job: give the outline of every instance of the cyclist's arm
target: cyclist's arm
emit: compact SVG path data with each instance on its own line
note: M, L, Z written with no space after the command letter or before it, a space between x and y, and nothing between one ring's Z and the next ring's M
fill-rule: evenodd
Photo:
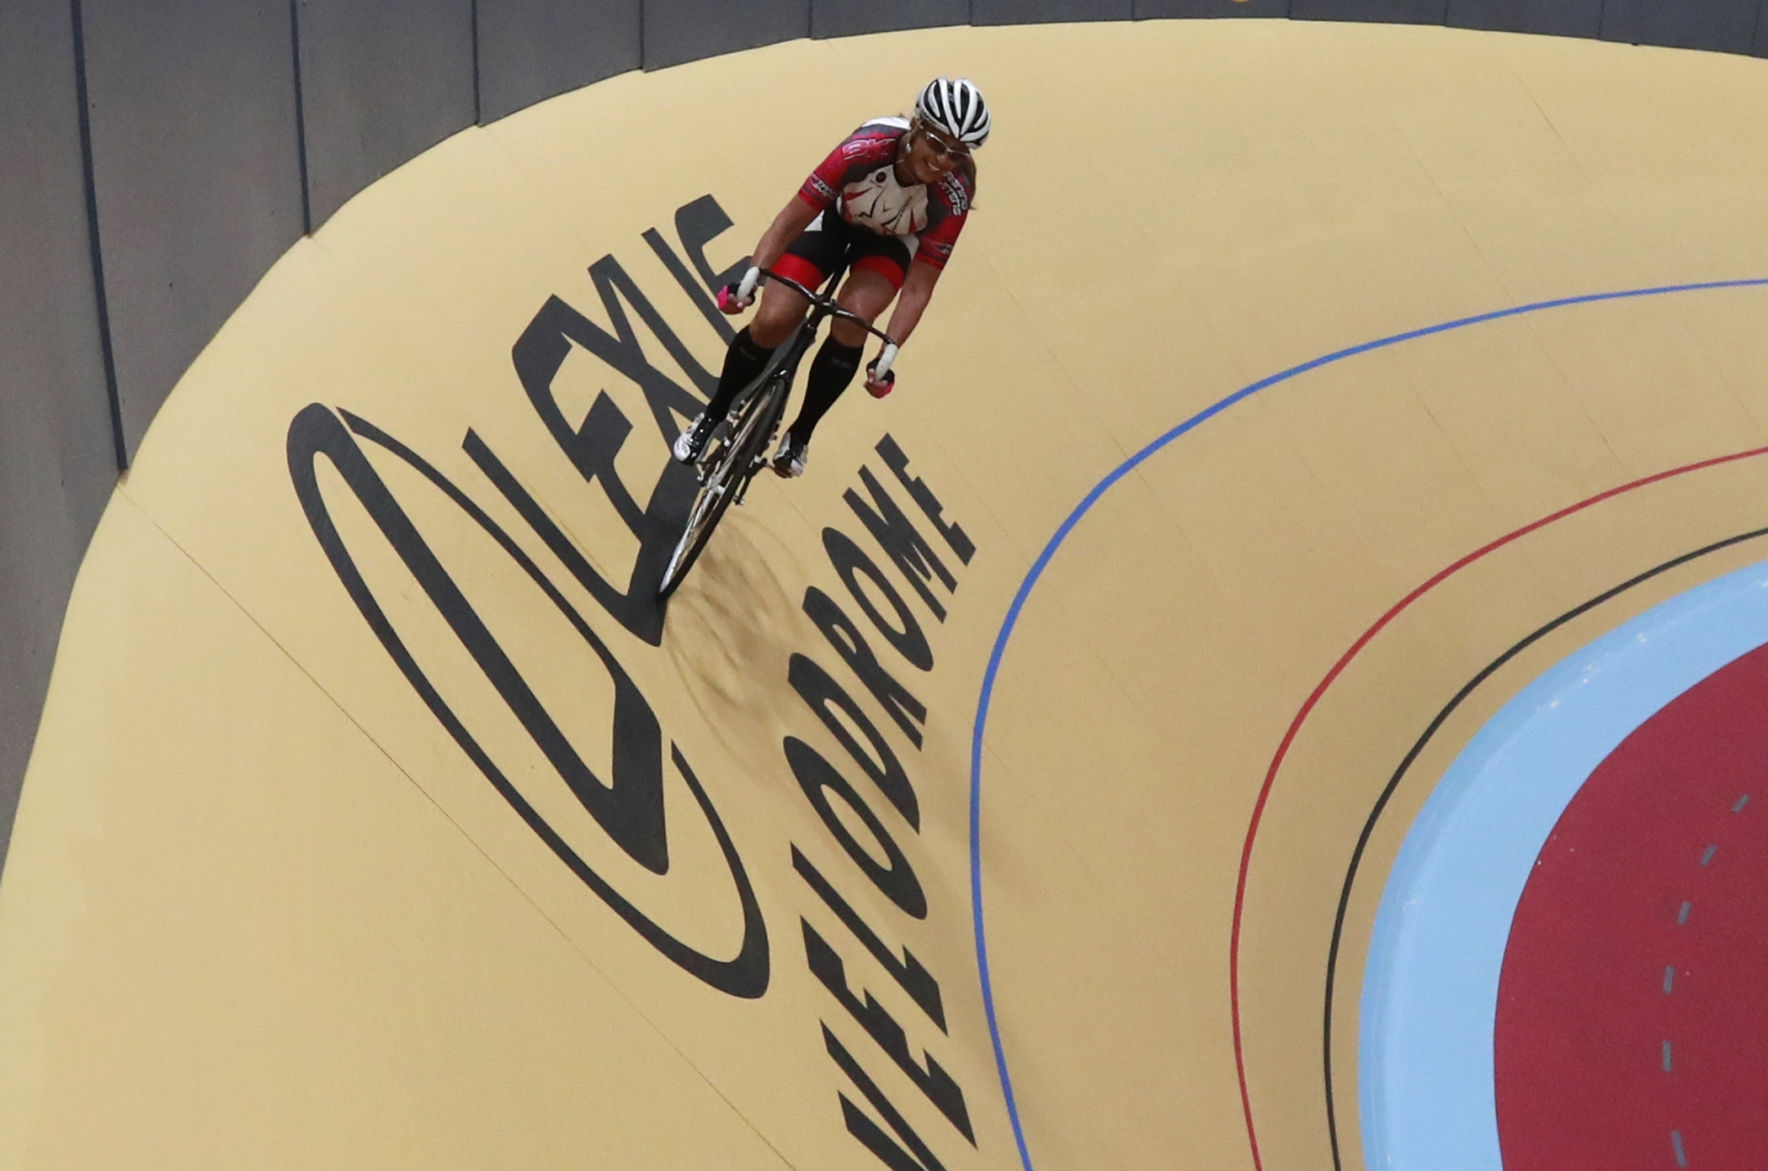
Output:
M906 341L917 325L943 269L923 260L916 260L911 263L885 332L900 345Z
M801 196L794 195L776 217L755 247L751 264L763 269L771 269L786 249L810 224L823 209L810 203Z

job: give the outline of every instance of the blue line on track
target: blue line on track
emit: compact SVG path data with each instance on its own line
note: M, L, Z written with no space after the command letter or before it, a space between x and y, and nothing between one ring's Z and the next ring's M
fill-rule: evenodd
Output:
M1108 473L1070 513L1044 547L1018 589L995 640L982 685L973 732L971 764L970 840L973 923L984 1006L1002 1090L1024 1171L1033 1171L1003 1047L994 1001L988 960L981 883L981 854L980 835L982 746L993 689L1008 642L1029 596L1058 549L1105 492L1152 455L1211 418L1259 392L1310 371L1361 354L1456 329L1555 308L1685 292L1767 286L1768 277L1663 286L1553 299L1467 317L1343 349L1292 367L1236 391L1167 431Z

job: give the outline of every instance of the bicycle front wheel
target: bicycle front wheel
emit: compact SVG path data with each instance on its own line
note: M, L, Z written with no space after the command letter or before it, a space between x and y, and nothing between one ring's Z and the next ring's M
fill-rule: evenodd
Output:
M736 417L728 440L714 453L697 492L684 529L665 570L657 594L659 600L668 598L685 578L731 504L738 498L763 461L766 447L783 408L786 387L775 379L765 386Z

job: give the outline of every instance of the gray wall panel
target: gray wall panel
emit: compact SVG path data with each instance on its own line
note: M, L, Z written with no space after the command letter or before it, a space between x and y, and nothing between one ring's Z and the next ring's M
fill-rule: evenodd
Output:
M1604 0L1449 0L1446 23L1455 27L1595 38L1599 35Z
M309 197L315 230L353 194L422 151L475 122L472 0L298 0L298 27Z
M487 123L544 99L641 66L641 0L498 0L477 4L480 82L480 121Z
M643 18L644 68L654 69L731 52L810 36L810 0L747 0L737 5L724 0L645 0Z
M1768 56L1768 0L1761 0L1758 10L1752 53L1757 56Z
M1757 0L1607 0L1604 7L1601 34L1603 40L1744 53L1750 52L1756 29Z
M1444 24L1448 0L1291 0L1290 15L1293 19L1428 24Z
M0 867L4 863L19 787L32 745L67 600L80 559L117 476L110 406L103 365L89 238L69 0L9 0L0 6L0 236Z
M1133 15L1133 0L972 0L972 22L977 25L1130 19Z
M1134 0L1134 19L1242 17L1285 17L1289 15L1290 0Z
M288 0L189 0L150 4L135 0L84 0L85 41L97 204L114 356L126 443L132 453L169 389L273 262L302 234L302 208L294 114L293 55Z
M971 18L971 0L901 0L881 5L873 0L812 0L812 35L819 38L847 36L887 31L968 24Z

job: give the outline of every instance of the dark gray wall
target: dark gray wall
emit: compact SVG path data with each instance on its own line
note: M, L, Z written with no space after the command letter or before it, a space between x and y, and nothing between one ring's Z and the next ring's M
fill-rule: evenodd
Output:
M645 69L655 69L716 55L810 36L810 0L743 0L742 4L725 0L643 0L643 62Z
M1448 0L1447 23L1456 27L1596 38L1600 31L1604 0Z
M351 196L381 176L446 137L476 122L473 0L297 0L298 35L305 152L312 228L317 228Z
M302 235L302 200L295 118L294 71L289 0L84 0L85 47L95 187L112 345L125 441L132 453L173 384L277 257Z
M480 0L477 6L480 89L480 121L489 122L550 97L641 66L641 0Z
M1291 0L1289 16L1293 19L1426 24L1444 24L1447 0Z
M655 68L785 40L950 24L1225 16L1401 21L1586 36L1768 55L1766 0L1007 0L491 0L0 0L0 862L74 572L110 490L172 385L272 263L360 189L454 131L633 67Z
M1740 53L1750 53L1757 26L1758 0L1638 0L1604 0L1601 37L1605 40Z
M968 24L971 20L971 0L903 0L882 4L872 0L813 0L811 35L818 38L837 37L907 29Z
M1124 20L1133 18L1133 0L972 0L972 24L991 25L1072 21Z
M1244 17L1287 17L1290 0L1134 0L1134 19Z
M9 0L0 6L0 175L0 859L4 858L17 799L74 574L118 473L88 230L71 12L68 0Z

